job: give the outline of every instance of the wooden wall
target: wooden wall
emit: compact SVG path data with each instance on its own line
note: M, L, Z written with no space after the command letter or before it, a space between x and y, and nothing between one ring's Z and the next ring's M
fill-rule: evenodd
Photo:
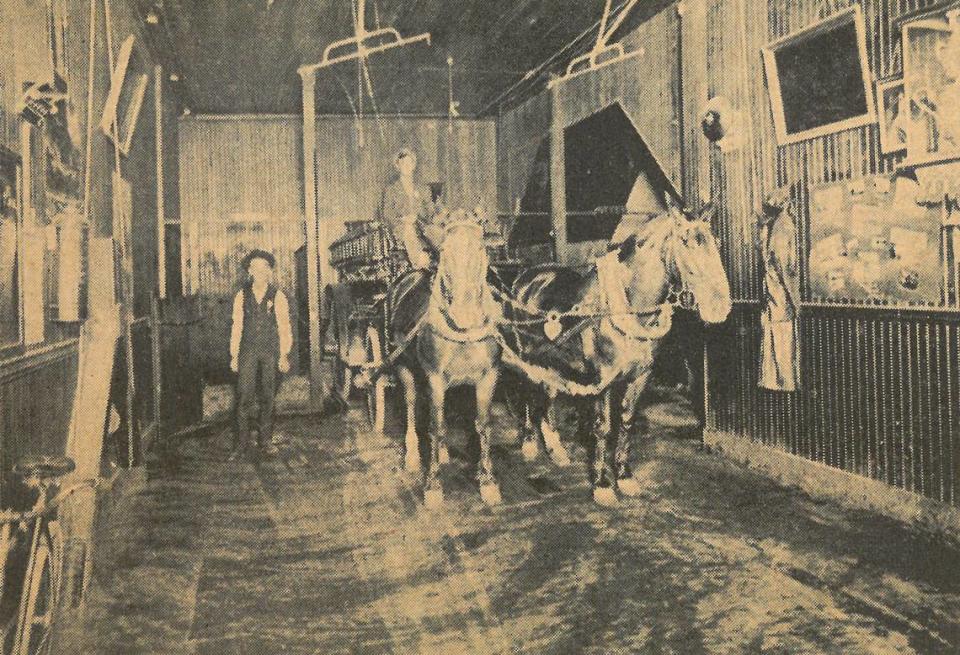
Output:
M551 135L553 174L551 178L555 200L553 215L558 257L561 261L580 262L588 260L598 248L592 244L567 244L564 223L564 190L557 174L563 170L563 130L568 127L610 105L619 103L669 179L679 188L681 184L681 162L680 153L678 23L675 8L671 7L655 15L627 35L622 42L627 53L643 49L642 54L566 81L499 115L498 166L503 169L499 185L499 207L502 212L512 212L526 185L534 155L545 136Z
M444 184L444 192L448 206L472 209L479 204L489 217L496 213L496 139L495 122L457 119L386 117L358 121L348 117L319 117L317 121L316 154L318 220L329 222L329 234L332 241L343 234L345 221L373 220L376 216L383 189L395 175L392 158L401 147L408 147L416 153L418 161L415 177L423 184L439 182ZM320 252L321 261L326 261L326 253Z
M893 172L899 156L880 154L878 126L869 125L780 147L775 143L770 106L759 50L764 45L852 5L848 0L826 3L809 0L769 0L760 7L749 0L712 0L690 4L683 21L686 192L704 199L712 198L722 210L716 225L736 306L728 325L717 331L710 349L709 428L768 445L953 504L960 502L960 467L954 455L960 446L957 404L960 313L950 309L902 312L880 307L820 306L804 288L798 328L801 341L801 388L795 393L770 392L757 387L761 269L752 243L756 209L764 196L778 186L798 184L802 190L799 246L802 262L809 250L807 199L810 187L828 181L854 180L872 174ZM935 3L924 0L863 0L869 64L874 79L902 72L896 19ZM724 95L747 117L740 151L724 153L708 144L699 131L699 114L708 97Z
M515 211L524 194L537 153L545 139L549 138L551 126L551 104L549 95L545 93L533 97L513 108L500 114L497 125L498 212L502 214L510 214Z
M272 252L277 259L276 281L290 301L296 353L297 325L302 316L296 302L296 272L295 251L305 243L302 170L302 121L295 116L184 117L179 126L180 213L184 231L184 278L188 293L199 295L201 322L200 350L205 379L209 382L226 380L229 372L229 332L233 296L246 279L246 272L241 270L241 260L250 249L259 248Z
M45 227L58 219L58 210L48 194L46 171L46 127L26 127L15 108L20 97L24 66L43 59L46 48L46 9L50 5L65 22L62 74L66 77L69 104L66 112L76 129L71 131L76 176L84 178L87 144L90 2L86 0L0 0L0 145L28 159L32 191L21 237L25 279L23 303L27 314L36 317L39 306L41 322L32 328L29 341L4 351L0 360L0 472L5 471L23 454L63 454L76 385L79 324L75 321L61 321L57 309L57 261L60 253L47 249ZM122 176L132 183L132 242L134 293L132 308L138 318L137 353L150 346L151 332L149 321L150 299L156 287L158 227L157 212L154 56L145 46L143 21L129 0L112 1L109 23L102 3L97 3L92 80L92 120L94 124L89 145L89 214L85 217L92 237L111 237L113 219L111 178L118 165ZM113 145L99 129L99 120L109 89L108 41L116 53L124 39L133 34L139 72L150 76L130 153L116 162ZM164 126L168 131L178 110L177 100L165 81L161 79ZM152 387L149 357L140 356L134 368L138 388L147 393ZM177 189L176 168L167 169L166 189ZM146 398L138 427L143 428L151 418ZM82 208L84 197L82 186L71 198ZM100 441L88 444L90 449L99 453Z
M697 0L677 4L640 27L626 39L644 46L657 63L642 58L568 83L547 107L540 96L501 114L499 123L500 209L507 212L523 188L536 143L553 128L553 132L621 95L637 100L628 113L661 161L671 179L680 179L686 203L695 206L712 200L720 209L715 224L734 299L734 310L726 324L708 331L708 429L767 445L952 504L960 502L960 411L956 410L960 386L960 313L953 306L925 311L849 305L820 306L805 289L798 324L801 347L801 387L796 393L774 393L758 388L761 269L754 246L755 213L764 197L778 186L798 184L802 190L799 247L802 262L808 249L806 198L811 185L892 172L902 156L881 154L877 125L869 125L780 147L776 143L760 50L764 45L857 3L862 6L867 32L868 57L873 80L901 73L898 18L938 4L931 0ZM722 94L744 115L741 149L724 153L704 139L699 122L707 100ZM673 76L650 75L657 70L674 70ZM564 169L554 166L553 178Z
M0 472L9 471L19 458L29 455L52 454L64 454L77 373L77 347L74 340L49 346L36 353L7 360L0 369L0 434L3 438L0 454Z

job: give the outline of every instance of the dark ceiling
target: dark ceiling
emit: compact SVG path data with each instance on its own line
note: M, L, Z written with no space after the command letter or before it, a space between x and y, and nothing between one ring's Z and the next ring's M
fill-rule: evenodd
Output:
M382 113L446 114L448 102L447 55L453 58L453 93L464 116L491 112L491 102L598 22L603 10L604 0L367 0L367 26L394 26L406 37L428 30L433 35L432 46L417 44L373 55L368 62L377 110ZM161 24L149 27L154 41L180 69L182 101L195 113L296 113L301 111L299 65L318 62L327 44L353 34L351 0L274 0L271 6L266 0L135 0L144 16L152 6L160 7ZM352 113L359 97L357 64L351 61L317 72L317 113ZM669 4L673 0L642 0L621 33ZM562 66L571 55L590 48L596 33L593 29L555 63ZM372 111L371 99L364 93L363 111ZM520 86L544 82L538 76ZM625 0L614 0L614 8Z

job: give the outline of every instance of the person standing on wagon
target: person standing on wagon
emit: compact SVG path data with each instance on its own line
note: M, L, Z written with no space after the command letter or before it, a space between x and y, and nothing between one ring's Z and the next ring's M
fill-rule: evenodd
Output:
M427 223L433 216L433 209L430 191L427 187L416 182L414 175L417 165L416 155L409 149L403 148L394 157L394 165L398 176L386 186L383 193L380 209L380 218L389 228L398 244L402 245L413 268L418 269L427 269L430 265L430 255L427 249L433 246L430 234L424 234L433 227Z
M282 374L289 371L289 354L292 344L292 332L290 324L288 300L285 295L273 282L275 258L268 252L256 248L244 257L243 264L250 278L234 298L230 346L231 370L238 374L237 430L234 443L234 454L250 447L250 420L258 416L259 404L259 426L257 446L265 449L267 454L275 454L276 448L272 443L275 395L278 369Z

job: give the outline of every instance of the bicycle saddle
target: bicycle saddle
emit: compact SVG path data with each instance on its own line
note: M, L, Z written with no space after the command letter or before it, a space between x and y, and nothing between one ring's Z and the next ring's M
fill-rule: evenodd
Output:
M13 468L14 472L23 476L44 479L54 479L65 475L73 471L76 467L74 460L65 456L58 456L40 455L21 458Z

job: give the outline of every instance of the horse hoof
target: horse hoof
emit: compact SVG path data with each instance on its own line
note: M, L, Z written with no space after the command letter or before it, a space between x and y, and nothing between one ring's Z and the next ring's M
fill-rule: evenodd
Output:
M550 457L554 464L561 467L570 466L571 461L566 449L561 446L553 449L549 451Z
M618 480L618 485L620 492L626 496L638 496L641 492L640 484L633 477Z
M408 472L419 472L421 468L420 458L417 454L409 453L405 458L405 470Z
M502 498L500 490L497 484L493 483L481 485L480 490L481 496L484 503L489 506L493 506L498 505L502 502Z
M522 453L525 460L530 461L536 459L539 454L539 449L536 443L532 441L524 441L521 448Z
M439 489L429 489L424 492L424 504L427 509L435 509L441 507L443 503L443 490L438 488Z
M450 457L449 452L446 446L441 446L439 453L439 462L442 466L450 463Z
M609 507L616 506L618 502L614 489L611 487L600 487L593 490L594 501L599 505Z

